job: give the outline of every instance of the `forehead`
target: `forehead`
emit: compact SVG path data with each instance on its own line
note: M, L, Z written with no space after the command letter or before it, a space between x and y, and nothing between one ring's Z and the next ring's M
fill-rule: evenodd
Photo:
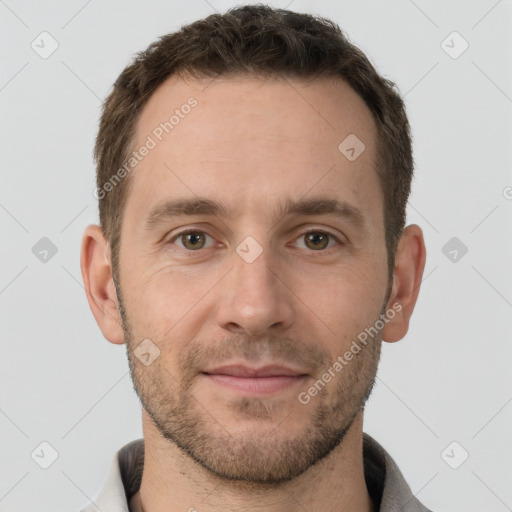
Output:
M151 141L152 148L136 166L128 202L135 201L154 204L170 196L197 195L207 197L212 194L228 203L235 199L241 208L250 202L262 206L281 190L287 190L287 197L298 198L313 190L317 192L338 191L340 195L363 207L365 202L381 198L375 168L376 127L371 113L357 93L342 79L323 79L310 82L287 78L225 77L201 81L170 77L154 92L143 109L138 120L134 147L139 148ZM350 160L344 152L349 144L357 151L364 150L356 160Z
M326 78L309 81L280 77L262 78L242 76L197 80L171 77L158 87L142 110L137 126L137 140L156 130L155 138L159 138L160 125L170 121L172 129L161 134L170 143L171 139L184 143L191 130L186 128L195 120L192 132L201 138L188 141L192 143L210 144L216 147L223 142L223 135L236 136L241 139L248 136L276 136L289 134L290 138L303 136L312 146L320 140L337 142L340 137L353 133L364 139L367 146L372 146L375 135L375 125L372 115L360 96L342 79ZM189 109L191 102L197 105ZM189 118L187 123L181 122ZM334 148L337 152L337 143Z

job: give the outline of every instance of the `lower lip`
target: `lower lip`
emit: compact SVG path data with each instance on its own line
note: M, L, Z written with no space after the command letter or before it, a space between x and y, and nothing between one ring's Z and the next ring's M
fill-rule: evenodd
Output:
M247 377L237 377L229 375L219 374L203 374L210 380L225 387L245 393L261 395L270 394L287 389L303 381L305 377L304 375L292 376Z

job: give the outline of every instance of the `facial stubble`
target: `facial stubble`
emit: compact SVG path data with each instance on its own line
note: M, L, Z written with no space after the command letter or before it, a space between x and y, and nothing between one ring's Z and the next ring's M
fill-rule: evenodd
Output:
M196 343L186 347L180 357L181 375L172 375L164 364L164 358L159 357L149 366L145 366L134 355L133 351L137 345L122 299L120 288L116 286L122 320L129 365L135 392L163 438L173 443L202 467L223 480L242 483L274 485L293 479L324 459L339 447L357 415L369 398L375 383L382 339L381 332L374 336L336 377L333 381L306 405L299 404L297 398L289 414L277 424L275 420L278 403L272 398L241 397L229 403L230 411L245 421L250 417L255 427L231 431L215 417L215 412L193 394L194 370L201 361L208 360L215 349L209 344ZM276 356L318 363L322 361L321 369L329 366L326 353L315 347L299 344L302 350L297 353L297 343L285 338L271 338L265 346L247 338L236 336L216 350L215 354L238 356L255 360L263 352ZM288 428L293 420L301 427Z

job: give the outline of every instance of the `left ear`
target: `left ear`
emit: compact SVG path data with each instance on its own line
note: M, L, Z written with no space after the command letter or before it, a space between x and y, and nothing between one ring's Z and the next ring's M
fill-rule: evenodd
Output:
M386 309L395 311L394 317L389 319L383 330L382 339L387 342L397 342L405 336L409 327L409 321L415 306L422 280L426 258L426 250L421 228L417 225L411 224L404 229L397 248L392 288Z

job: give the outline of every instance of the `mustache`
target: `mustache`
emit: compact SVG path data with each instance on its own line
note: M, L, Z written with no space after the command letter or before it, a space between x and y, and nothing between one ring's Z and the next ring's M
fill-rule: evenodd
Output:
M207 342L196 340L189 343L179 356L179 366L185 374L194 374L199 372L208 365L221 365L231 362L235 359L242 359L248 362L255 363L259 362L288 364L309 370L315 370L329 364L330 355L314 342L309 344L300 340L287 337L270 336L254 337L243 335L234 335L217 343Z

